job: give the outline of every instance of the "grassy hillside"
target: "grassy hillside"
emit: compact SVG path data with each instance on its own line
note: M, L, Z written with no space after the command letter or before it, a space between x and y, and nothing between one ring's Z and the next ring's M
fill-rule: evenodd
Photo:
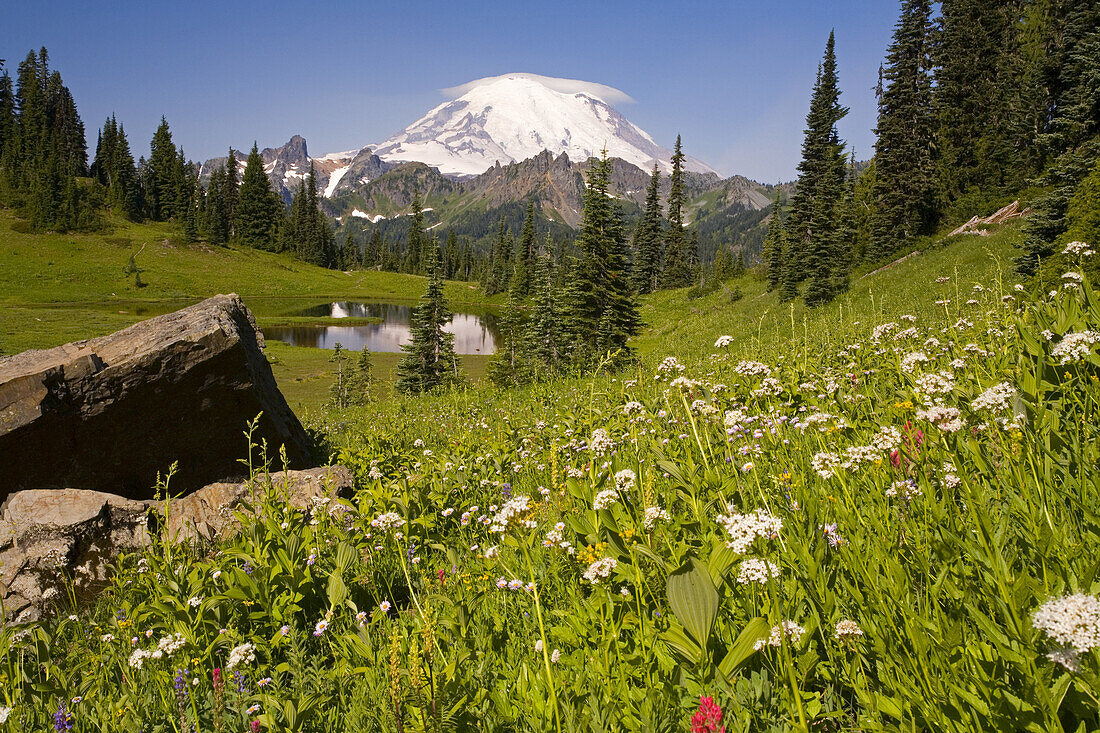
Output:
M1100 543L1100 354L1100 304L1090 291L1068 288L1037 300L1005 281L1007 257L1020 232L1011 226L987 238L957 238L856 281L845 299L817 311L778 303L749 277L727 286L745 295L734 303L725 292L687 302L679 292L649 297L637 369L505 391L477 388L326 414L313 422L334 457L357 474L355 499L291 512L261 475L258 516L240 514L245 531L219 545L157 550L125 559L95 608L71 615L63 599L53 620L26 638L0 635L9 670L9 730L45 730L64 699L80 730L194 729L335 730L686 730L704 695L727 731L988 730L1096 730L1100 578L1094 550ZM236 675L223 693L213 669Z
M19 220L0 210L0 305L123 301L134 300L196 299L219 293L238 292L247 300L274 297L323 296L392 299L415 299L423 292L425 280L416 276L370 271L341 272L312 266L286 256L249 249L184 243L175 227L167 224L137 224L116 219L111 234L22 234ZM484 299L477 284L447 283L447 295L452 303L481 303ZM140 252L135 259L143 286L135 285L134 276L124 273L130 254Z

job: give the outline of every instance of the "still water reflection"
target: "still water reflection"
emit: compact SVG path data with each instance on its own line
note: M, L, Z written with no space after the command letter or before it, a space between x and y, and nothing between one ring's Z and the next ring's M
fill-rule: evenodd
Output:
M266 339L283 341L291 345L330 349L338 342L345 348L359 351L365 346L373 352L399 352L402 344L408 343L411 337L410 324L413 306L388 303L374 303L339 301L298 310L291 316L343 318L378 318L381 322L351 326L326 325L322 326L270 326L262 329ZM454 346L456 354L492 354L495 350L496 317L486 314L455 313L445 330L455 335Z

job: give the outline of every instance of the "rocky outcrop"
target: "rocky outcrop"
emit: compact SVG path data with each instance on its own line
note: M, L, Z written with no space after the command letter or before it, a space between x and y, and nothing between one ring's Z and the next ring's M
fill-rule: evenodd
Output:
M261 507L266 496L272 499L271 505L301 511L330 510L334 499L351 495L353 478L347 468L336 466L259 475L255 481L211 484L187 496L167 502L138 501L99 491L65 489L21 491L11 494L0 508L0 598L6 619L22 623L39 619L45 610L72 591L82 595L92 592L106 580L109 565L122 553L142 549L160 532L173 541L226 539L234 535L238 528L236 513L246 505Z
M284 447L290 468L310 465L309 440L278 389L263 353L264 342L252 315L237 295L219 295L185 309L136 324L109 336L72 343L44 351L30 351L0 359L0 501L14 490L75 488L114 491L132 499L152 499L159 475L179 464L170 486L174 493L186 492L216 481L241 478L246 473L239 460L249 452L244 432L249 422L262 413L252 437L254 444L265 440L270 457Z
M981 236L988 236L991 232L981 227L985 226L1002 224L1013 219L1024 217L1030 213L1030 209L1019 210L1019 200L1017 200L986 217L975 216L949 233L948 237L964 234L969 234Z

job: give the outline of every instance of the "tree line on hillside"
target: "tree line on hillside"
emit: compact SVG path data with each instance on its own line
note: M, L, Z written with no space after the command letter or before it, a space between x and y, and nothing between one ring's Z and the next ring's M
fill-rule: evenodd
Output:
M1016 263L1020 274L1035 275L1041 261L1055 255L1057 245L1067 239L1098 240L1100 197L1100 3L1065 0L945 0L934 19L930 0L904 0L876 91L879 105L875 154L869 166L858 172L835 127L848 111L840 104L834 36L830 34L812 93L796 187L789 203L775 202L764 247L768 287L787 301L801 296L809 306L828 302L846 289L853 268L885 262L918 237L932 234L942 221L988 210L1028 186L1037 185L1043 192L1030 203L1034 212L1025 226L1026 244Z

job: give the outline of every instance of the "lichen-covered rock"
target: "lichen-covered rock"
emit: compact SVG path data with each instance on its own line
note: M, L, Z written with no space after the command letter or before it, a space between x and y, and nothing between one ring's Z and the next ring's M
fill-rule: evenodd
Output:
M138 501L99 491L72 489L29 490L12 493L0 508L0 597L7 620L22 623L38 620L48 608L71 590L84 596L106 580L109 566L121 553L143 549L158 532L175 542L229 538L239 529L235 515L245 503L258 505L269 491L278 505L301 511L328 510L335 499L351 495L353 483L350 471L341 465L261 475L255 481L210 484L184 497L167 501Z
M244 432L249 421L262 413L252 440L266 442L271 457L283 446L292 469L310 465L309 438L278 389L263 351L264 341L250 312L237 295L220 295L175 312L144 321L109 336L72 343L50 349L0 357L0 499L16 490L77 488L113 491L134 499L152 499L158 474L164 474L174 462L179 464L171 485L173 492L188 491L215 481L240 479L246 473L239 460L249 452Z

